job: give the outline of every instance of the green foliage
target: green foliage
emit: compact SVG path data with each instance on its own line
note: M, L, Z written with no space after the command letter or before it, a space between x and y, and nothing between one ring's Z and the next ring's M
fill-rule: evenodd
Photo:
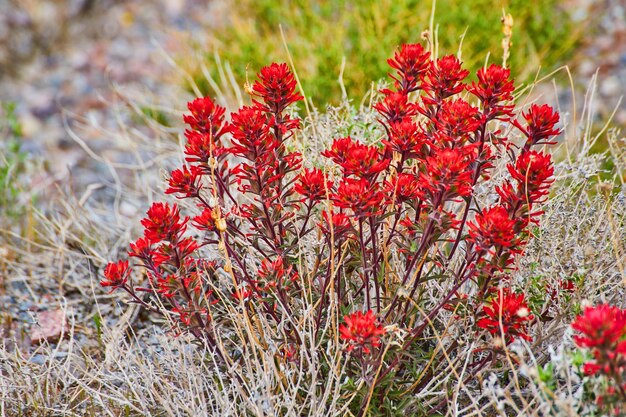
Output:
M217 60L230 63L237 82L240 86L267 62L288 60L278 25L282 25L286 41L307 95L318 105L339 101L341 93L338 80L341 73L347 96L358 99L370 90L371 82L384 77L387 71L386 58L399 44L421 42L421 33L429 27L432 2L413 0L389 0L375 1L339 0L335 1L313 0L239 0L230 17L232 26L216 33L214 41L207 49L207 65L214 79L220 79ZM470 2L459 0L437 0L435 18L439 55L457 53L462 40L463 49L473 53L462 55L465 66L474 72L483 65L491 50L490 61L500 63L502 59L502 10L512 14L514 20L511 55L508 62L515 76L522 79L532 76L540 65L550 68L563 61L571 47L580 39L582 28L575 30L565 10L559 6L558 0L475 0ZM201 71L196 71L193 78L205 94L211 93L210 87Z
M18 177L25 171L26 155L21 149L21 144L22 128L15 115L15 103L2 103L0 118L0 165L0 221L4 218L16 218L22 214L22 210L19 201L19 196L21 191Z
M556 391L557 383L554 374L554 365L551 361L543 366L539 366L537 368L539 380L545 384L546 388L552 391Z

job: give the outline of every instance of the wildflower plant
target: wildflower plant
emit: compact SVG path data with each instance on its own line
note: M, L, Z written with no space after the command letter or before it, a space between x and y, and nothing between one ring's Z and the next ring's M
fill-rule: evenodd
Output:
M285 63L263 68L249 91L252 103L229 115L208 96L188 103L185 155L186 165L172 172L166 192L193 204L188 211L173 203L155 202L142 222L145 234L129 246L132 263L121 261L107 265L101 285L126 292L132 302L171 319L178 333L188 333L232 373L250 342L274 349L281 366L314 367L298 355L310 337L319 352L315 371L322 381L331 372L347 376L345 401L354 414L390 412L385 407L431 413L446 410L446 384L451 383L450 369L466 362L466 373L456 382L470 385L481 371L500 368L510 344L531 341L536 318L510 276L541 215L541 204L547 199L553 174L552 157L539 148L554 143L559 117L549 106L534 105L519 114L513 103L514 84L508 69L493 65L478 70L476 83L464 82L469 73L455 56L436 58L419 44L401 46L390 60L392 87L382 90L382 99L374 105L384 132L371 146L354 137L335 138L322 155L329 163L323 166L305 166L302 155L294 150L301 122L290 109L303 98L297 91L296 79ZM509 175L495 186L491 176L495 164L505 163ZM340 370L331 366L328 359L338 354L344 359ZM131 269L145 270L145 283ZM313 322L312 332L303 332L304 322ZM267 334L280 334L280 340L265 340ZM241 332L238 320L246 321L247 332ZM267 332L268 325L281 331Z
M626 311L606 304L602 304L595 307L587 307L580 316L577 316L571 327L578 333L574 338L575 343L579 348L588 349L591 353L594 359L583 364L583 371L585 375L602 380L606 384L603 392L596 396L596 402L598 406L613 415L620 416L626 412Z

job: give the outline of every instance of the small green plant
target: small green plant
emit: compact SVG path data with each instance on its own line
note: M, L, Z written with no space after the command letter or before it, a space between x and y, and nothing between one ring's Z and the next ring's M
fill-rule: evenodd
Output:
M23 208L19 203L19 199L21 192L19 177L25 170L26 159L27 155L21 148L22 128L15 114L15 102L2 103L0 117L0 149L0 224L5 220L14 219L20 216L23 212Z

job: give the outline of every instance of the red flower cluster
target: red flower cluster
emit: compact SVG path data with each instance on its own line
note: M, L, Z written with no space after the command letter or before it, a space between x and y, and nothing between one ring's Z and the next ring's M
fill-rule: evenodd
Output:
M104 287L113 287L112 290L123 286L127 283L129 275L130 275L129 262L120 260L116 263L109 263L105 268L104 272L105 280L100 281L100 285Z
M465 89L465 85L461 82L469 75L469 71L462 68L461 62L453 55L449 55L431 62L422 79L422 87L426 95L423 99L427 105L435 105L439 104L445 99L461 92Z
M551 155L542 152L532 151L523 151L516 161L515 166L510 164L507 166L511 176L519 183L518 188L519 196L523 197L530 205L542 202L544 201L549 192L549 188L553 181L552 177L554 172Z
M282 257L278 257L273 262L266 259L263 260L258 271L259 281L259 288L263 291L270 291L275 290L283 291L288 289L298 278L298 274L291 265L286 266Z
M390 161L384 157L376 147L367 145L354 141L349 137L336 139L329 150L322 152L322 156L329 158L343 169L343 173L345 177L354 176L372 181L379 174L386 169Z
M328 192L332 191L332 183L320 169L315 168L311 170L305 169L303 173L298 176L298 180L293 189L299 194L305 197L303 201L309 200L311 203L319 201L325 198Z
M339 326L339 332L342 340L346 341L348 344L347 352L355 351L359 354L370 354L372 350L380 346L380 337L386 333L385 329L378 322L372 310L368 310L365 314L359 311L343 317L345 323Z
M428 351L423 334L442 309L454 308L456 314L476 319L475 326L509 343L517 339L530 340L529 327L534 320L523 295L499 287L529 238L529 222L538 222L539 204L547 199L554 171L550 156L532 147L553 142L559 115L547 106L531 106L520 122L514 119L513 86L508 69L493 65L478 71L476 83L465 84L468 72L454 55L432 60L431 53L418 44L402 46L389 61L393 84L375 105L385 136L367 144L354 137L335 138L329 148L320 154L336 164L334 169L302 168L302 156L288 143L301 123L288 108L303 98L296 90L297 82L286 64L273 64L262 69L249 91L253 103L232 113L226 122L224 109L208 98L195 99L188 106L185 154L187 164L172 171L166 193L189 201L189 218L175 204L154 203L143 220L144 235L130 245L129 255L146 270L149 287L133 287L128 260L106 266L103 286L124 289L136 303L180 321L180 328L194 336L228 364L240 333L228 313L234 304L261 320L250 320L251 327L266 322L276 326L288 351L276 354L279 361L294 360L303 341L293 318L313 312L316 342L322 347L333 308L362 310L346 316L338 329L340 337L360 361L349 360L349 373L359 364L363 370L384 368L374 384L388 381L392 369L399 378L410 378L412 366L403 351ZM404 336L401 349L389 348L395 358L370 355L380 347L388 323L396 324ZM507 158L509 179L491 189L486 181L495 162ZM512 124L522 131L526 142L520 147L508 143L500 129ZM621 336L612 339L610 328L603 328L604 342L621 352ZM493 348L489 356L469 372L494 363L501 352ZM484 208L475 191L490 193L495 202ZM308 267L306 279L299 280L294 259ZM160 302L147 304L135 291L145 291ZM426 293L441 297L437 303L422 303ZM432 366L446 362L433 355ZM403 381L418 392L422 385ZM432 305L424 318L421 305ZM301 253L303 245L312 245L311 252Z
M336 193L332 195L332 199L338 208L349 209L359 218L367 217L376 215L382 213L381 203L384 199L384 195L380 189L375 185L370 184L367 180L363 179L349 178L344 178L339 185Z
M255 103L262 109L276 115L281 113L290 105L303 99L302 95L295 91L297 83L293 74L285 63L279 64L274 63L269 66L262 68L259 74L259 80L254 83L253 89L254 93L264 101Z
M471 194L473 185L473 176L474 170L472 166L473 158L475 154L473 147L467 146L462 148L444 149L434 153L427 157L425 161L425 171L420 173L419 180L421 188L425 194L425 198L433 208L437 207L448 201L452 200L458 197L466 197Z
M322 211L322 221L318 224L324 234L328 236L333 236L334 240L339 241L348 236L353 231L353 227L348 216L343 213L336 213L329 215L327 211Z
M578 347L591 349L594 360L583 364L583 370L586 375L606 376L610 381L610 386L605 394L597 398L599 405L606 407L613 407L613 412L618 415L626 401L626 311L606 304L602 304L595 307L588 307L584 309L583 314L579 315L572 324L572 328L582 334L574 336L574 341Z
M144 237L151 243L156 243L163 241L177 242L186 229L186 225L188 218L181 220L178 206L175 204L171 206L167 203L154 203L147 212L147 217L140 222L144 227Z
M482 210L476 217L475 222L469 222L468 224L470 241L475 242L480 249L488 249L492 247L501 247L513 249L519 245L519 239L515 232L515 227L516 221L510 218L508 211L503 206L496 206Z
M522 127L518 121L513 121L514 124L524 132L528 139L527 146L542 144L554 144L557 143L549 138L559 135L561 131L555 127L559 120L559 114L553 110L553 108L547 105L540 105L533 104L527 113L522 114L527 124L526 128Z
M505 118L512 116L513 105L507 104L502 104L509 102L513 99L512 93L514 90L514 85L512 80L510 80L510 70L493 64L486 68L481 68L477 73L478 82L473 82L468 89L474 95L479 98L483 107L486 120Z
M603 304L595 307L586 307L582 315L578 316L572 324L572 328L582 333L581 335L574 336L574 341L579 347L592 349L596 360L607 359L601 357L604 353L608 353L608 356L614 356L626 354L626 340L623 339L626 335L626 311L610 305ZM589 364L588 368L593 369L595 373L609 364L593 364Z
M192 165L190 169L184 165L183 168L172 171L169 181L169 188L164 192L167 194L180 194L177 198L192 198L198 196L202 187L200 180L203 174L202 168Z
M479 319L476 324L480 328L488 330L492 335L497 336L503 335L506 344L512 343L517 337L529 341L533 339L527 334L527 324L534 319L524 299L524 294L516 295L506 288L497 290L492 301L483 307L483 313L486 317Z
M401 46L400 50L395 53L393 58L387 60L390 67L396 70L397 74L396 76L390 74L390 77L396 81L395 85L398 90L405 94L418 90L420 78L428 68L429 63L430 53L423 48L421 44L405 44Z
M204 98L198 98L187 104L192 115L184 115L184 121L189 125L189 129L185 131L185 135L187 142L185 149L186 159L189 162L197 162L206 164L211 157L218 157L224 154L225 152L221 143L221 138L226 131L224 121L225 108L215 104L208 96Z
M294 130L299 127L299 119L292 118L284 112L288 106L302 99L301 95L295 91L296 81L286 64L273 64L268 67L263 68L259 74L259 80L253 85L253 95L261 100L254 100L254 106L245 106L231 116L231 122L227 127L232 136L232 145L229 152L242 160L230 172L235 176L239 191L252 197L253 203L239 206L237 210L240 215L248 219L258 218L264 220L255 223L253 229L260 235L267 235L279 245L282 238L280 230L285 229L283 224L289 216L285 214L287 207L295 203L288 199L294 192L293 187L285 188L285 176L300 169L301 159L300 153L287 151L284 142L292 136ZM274 224L277 219L279 224Z

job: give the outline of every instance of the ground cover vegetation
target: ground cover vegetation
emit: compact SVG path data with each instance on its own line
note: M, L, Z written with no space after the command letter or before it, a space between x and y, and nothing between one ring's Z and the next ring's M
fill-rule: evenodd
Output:
M299 47L291 49L296 66L271 62L273 49L240 74L251 55L233 48L228 65L209 53L206 63L218 73L200 71L188 80L194 92L208 92L219 77L238 90L240 107L223 94L156 104L126 100L119 112L120 132L104 131L128 158L122 163L94 155L95 162L112 176L79 196L61 185L40 204L29 191L34 166L19 144L22 131L9 104L2 109L0 169L0 341L0 415L44 415L187 415L324 416L328 415L529 416L623 415L626 401L626 315L623 302L626 232L625 141L618 130L595 126L592 84L582 114L549 106L518 78L523 60L513 48L507 60L482 53L495 42L474 43L468 32L462 54L446 55L449 46L440 31L425 33L424 43L395 46L402 38L390 33L378 39L391 45L368 55L367 41L354 30L347 39L355 55L347 55L341 83L315 59L303 66ZM294 10L273 8L270 0L247 12L279 20ZM376 27L383 15L373 3L354 15ZM541 24L523 36L551 38L562 26ZM324 2L301 17L314 29L317 15L334 11ZM404 2L388 9L402 22ZM443 7L455 19L475 17ZM316 100L335 102L320 112L314 105ZM288 44L293 45L292 28L283 28ZM368 94L362 102L345 98ZM342 54L329 47L333 60ZM355 61L364 71L349 69Z

